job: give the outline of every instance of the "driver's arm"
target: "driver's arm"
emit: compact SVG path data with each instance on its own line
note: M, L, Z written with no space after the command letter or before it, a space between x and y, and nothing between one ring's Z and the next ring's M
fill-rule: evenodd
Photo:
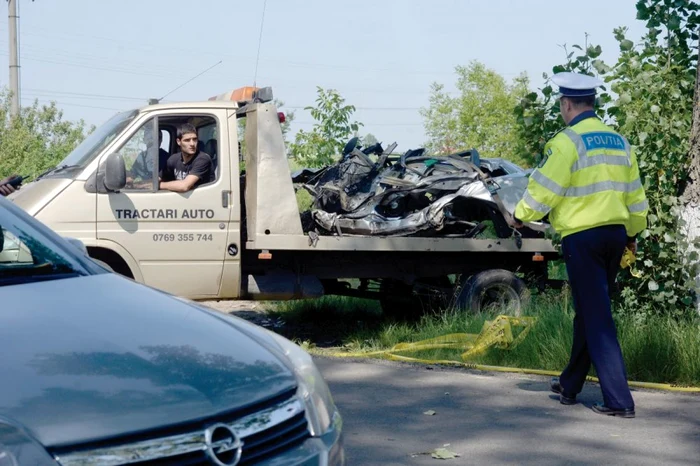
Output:
M164 189L176 192L186 192L192 189L199 179L199 176L190 174L183 180L165 181L161 181L159 185L160 189Z

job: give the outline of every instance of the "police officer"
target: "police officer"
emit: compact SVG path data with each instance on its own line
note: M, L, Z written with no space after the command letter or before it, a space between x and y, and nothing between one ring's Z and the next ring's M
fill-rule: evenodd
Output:
M645 229L648 204L640 178L635 154L627 140L601 121L594 111L596 88L603 84L598 78L564 71L553 76L552 80L559 88L560 112L567 127L545 144L543 160L531 174L526 192L517 205L512 222L517 229L527 222L539 220L548 215L550 224L562 236L562 248L574 302L574 338L569 363L558 378L551 379L550 389L559 394L561 404L575 404L592 362L599 378L604 403L592 406L595 413L630 418L635 416L634 402L628 386L626 370L612 317L609 290L613 287L625 246L636 252L636 236Z

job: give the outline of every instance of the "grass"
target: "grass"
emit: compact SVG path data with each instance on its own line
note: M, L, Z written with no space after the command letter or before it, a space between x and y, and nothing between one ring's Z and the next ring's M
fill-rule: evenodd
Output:
M397 322L384 316L376 302L342 297L325 297L320 299L279 303L269 314L284 320L286 324L281 333L294 340L314 344L320 352L340 348L353 351L371 351L391 348L397 343L419 341L451 333L479 333L485 321L493 319L494 315L469 315L459 312L446 312L430 316L424 316L418 322ZM678 322L669 317L650 317L643 321L625 316L616 316L618 333L630 380L700 386L700 322ZM480 364L560 371L567 365L572 341L573 317L574 313L568 291L533 296L524 314L536 317L535 324L523 342L512 350L494 348L468 361ZM463 350L437 349L402 354L418 358L434 360L441 359L460 361ZM596 376L593 368L590 375Z

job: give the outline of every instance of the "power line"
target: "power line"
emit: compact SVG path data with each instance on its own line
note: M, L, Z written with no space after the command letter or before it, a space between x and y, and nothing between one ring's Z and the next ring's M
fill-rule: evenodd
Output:
M173 75L166 75L142 72L126 70L112 67L104 67L80 64L62 61L38 58L36 58L29 56L22 56L21 58L25 60L69 66L106 71L130 74L165 78L169 78ZM8 54L0 51L0 55L8 56Z
M137 42L120 40L112 38L76 33L67 33L63 32L59 33L52 31L51 34L45 34L34 32L24 32L25 35L54 38L58 35L66 37L78 37L102 40L119 44L120 48L129 48L153 51L154 49L161 53L163 49L150 46ZM282 63L291 66L305 68L320 68L335 69L340 71L351 70L358 71L358 68L353 66L330 63L320 63L296 61L271 59L261 60L271 64L277 64ZM398 67L373 68L361 67L361 71L392 73L399 73L405 75L446 75L455 76L455 70L448 71L442 70L420 71L413 68L404 68ZM216 53L178 47L178 51L183 52L187 51L195 53L199 56L205 55L229 58L239 61L250 61L257 60L257 58L221 53ZM520 72L504 72L499 74L503 76L518 76ZM124 44L130 44L132 47L125 47Z
M223 62L221 60L205 70L174 89L166 94L157 101L159 101L163 100L166 96L171 94L177 90L181 88L198 77L202 75L208 71Z
M145 102L149 99L145 98L121 96L98 94L81 93L64 91L58 91L46 89L25 88L25 90L33 94L37 94L54 95L54 94L70 96L75 96L75 98L93 98L94 100L98 100L97 98L109 99L124 100L131 100Z
M382 107L360 106L355 106L355 110L371 110L373 111L377 110L382 111L418 111L423 107ZM303 110L307 108L304 106L291 106L286 104L281 107L289 109Z
M40 103L54 103L58 105L79 107L97 109L109 110L118 111L124 111L124 109L110 107L96 106L77 104L59 101L44 99L35 99L23 98L22 101L29 101L34 102L35 100Z
M364 127L383 126L395 127L404 126L423 126L423 123L411 123L407 122L389 123L386 122L376 123L363 122ZM311 125L319 123L314 121L296 121L296 120L292 122L292 124L307 125Z

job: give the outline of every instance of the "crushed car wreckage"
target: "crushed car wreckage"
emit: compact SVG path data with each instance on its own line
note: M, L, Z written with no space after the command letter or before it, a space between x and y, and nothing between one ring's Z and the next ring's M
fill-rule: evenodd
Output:
M292 180L296 187L306 189L315 199L311 209L301 214L304 231L312 237L318 235L377 236L430 236L471 238L486 230L488 220L493 223L496 235L501 238L511 237L514 232L504 217L512 214L527 187L529 172L506 160L499 158L481 158L475 149L442 156L429 156L424 148L409 150L393 162L388 157L396 147L396 142L385 149L378 143L362 149L356 137L346 144L340 161L334 165L318 169L303 169L292 174ZM529 237L543 236L536 226L530 225L519 234Z

